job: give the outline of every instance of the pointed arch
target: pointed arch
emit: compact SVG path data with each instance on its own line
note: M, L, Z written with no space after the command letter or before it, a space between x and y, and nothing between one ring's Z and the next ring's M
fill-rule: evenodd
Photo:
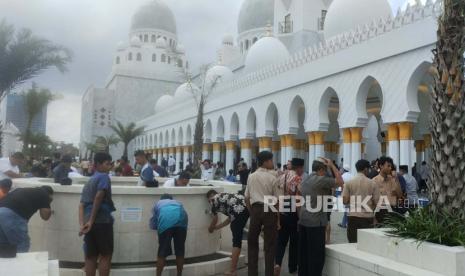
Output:
M256 133L256 113L254 109L255 108L250 108L249 113L248 111L245 127L246 125L246 137L249 138L254 138Z
M238 138L239 132L239 126L240 128L239 122L239 118L236 112L234 112L231 118L230 123L230 138L231 140L235 140Z
M209 143L211 142L212 132L212 126L211 121L212 120L208 119L205 125L204 134L204 141L205 143Z
M224 139L225 128L224 124L224 120L222 116L220 116L217 122L216 133L217 138L216 136L217 141L223 141Z
M274 102L270 103L267 109L265 117L265 132L266 136L273 136L278 133L277 132L279 124L279 115L278 110L276 105Z
M297 133L299 128L303 127L304 126L305 118L305 104L301 97L297 95L297 97L296 95L291 103L289 111L289 131L292 133Z
M177 140L177 145L183 145L184 141L184 135L182 127L179 127L178 131Z
M186 129L185 144L186 145L191 145L192 143L192 130L190 125L188 125Z

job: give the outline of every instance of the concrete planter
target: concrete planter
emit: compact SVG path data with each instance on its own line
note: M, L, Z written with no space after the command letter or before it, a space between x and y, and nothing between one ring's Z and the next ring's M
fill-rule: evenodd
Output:
M395 237L388 236L383 229L358 230L358 244L351 244L331 245L327 247L327 260L325 270L325 275L330 276L372 275L425 276L455 276L464 275L465 267L465 248L460 246L458 247L449 247L426 242L419 244L416 240L410 239L402 239Z

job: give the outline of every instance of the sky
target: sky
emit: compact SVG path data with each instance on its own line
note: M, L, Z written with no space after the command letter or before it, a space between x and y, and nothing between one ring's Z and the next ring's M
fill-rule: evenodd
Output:
M63 141L75 144L79 143L81 111L81 96L89 86L103 87L110 72L116 46L119 41L127 41L131 18L135 10L150 0L0 0L0 20L4 19L18 29L25 28L31 29L35 35L40 36L71 49L73 53L73 61L69 65L69 70L64 75L51 68L19 88L19 91L29 87L32 81L36 82L39 86L51 89L55 93L62 95L61 99L52 102L48 108L47 133L54 141ZM185 47L192 68L216 59L216 51L220 45L222 37L226 34L237 35L237 19L242 0L165 0L166 4L171 8L175 16L177 25L178 39ZM415 3L416 0L389 0L394 12L408 1Z

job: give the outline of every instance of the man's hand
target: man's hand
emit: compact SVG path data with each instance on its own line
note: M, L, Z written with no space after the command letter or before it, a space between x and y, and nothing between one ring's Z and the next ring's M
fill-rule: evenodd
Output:
M79 234L79 236L81 236L90 232L92 228L92 224L89 222L88 222L82 226L81 227Z
M213 233L214 232L216 227L214 226L209 226L208 231L210 232L208 233Z

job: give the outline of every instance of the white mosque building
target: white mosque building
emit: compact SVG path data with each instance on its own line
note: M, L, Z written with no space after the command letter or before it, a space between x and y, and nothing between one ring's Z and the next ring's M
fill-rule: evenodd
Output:
M197 110L193 94L211 90L205 108L203 157L224 162L228 171L242 157L248 165L260 150L269 150L273 152L277 162L285 163L293 157L300 157L310 161L319 156L325 156L351 166L360 158L375 159L383 154L391 156L397 165L412 165L428 159L430 140L428 122L432 51L436 41L437 18L442 10L441 0L411 5L393 15L388 0L244 0L239 14L237 37L225 36L218 52L218 58L205 74L195 72L186 83L185 72L189 71L183 48L177 41L175 20L170 9L159 0L155 0L140 9L133 18L129 45L121 44L116 54L114 66L108 82L104 89L90 88L83 97L82 142L87 141L92 136L109 131L108 124L115 120L126 122L135 121L145 128L145 133L134 141L131 149L142 149L159 159L175 154L178 168L192 157L192 146ZM87 120L84 112L93 114ZM108 95L115 100L109 104ZM212 80L218 80L212 89Z

